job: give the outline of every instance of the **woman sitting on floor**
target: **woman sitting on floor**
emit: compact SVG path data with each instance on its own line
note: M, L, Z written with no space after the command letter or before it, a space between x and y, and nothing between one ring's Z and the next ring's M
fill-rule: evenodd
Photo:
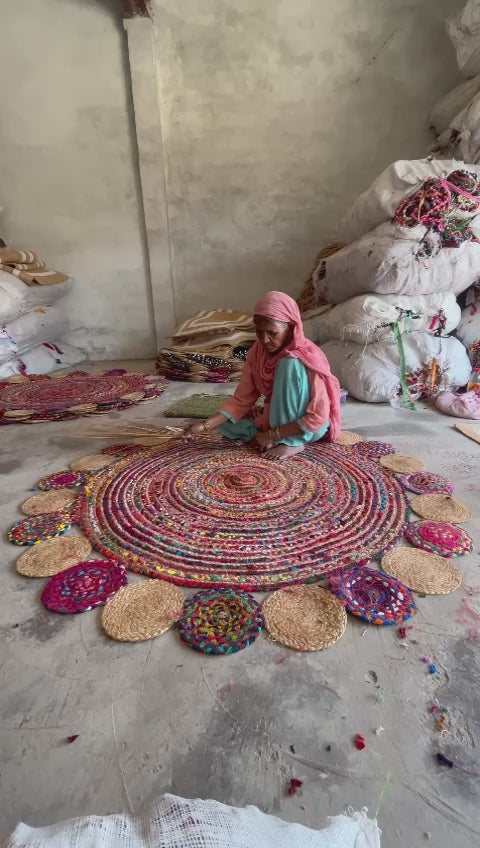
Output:
M193 424L184 432L187 439L216 428L227 438L251 443L272 459L283 459L302 451L306 445L324 438L334 441L340 430L340 388L338 380L332 375L326 357L317 345L306 339L298 306L291 297L281 292L270 291L255 305L254 318L257 340L248 353L240 382L233 396L224 403L218 413L201 422ZM254 408L261 395L265 399L263 410L259 412Z

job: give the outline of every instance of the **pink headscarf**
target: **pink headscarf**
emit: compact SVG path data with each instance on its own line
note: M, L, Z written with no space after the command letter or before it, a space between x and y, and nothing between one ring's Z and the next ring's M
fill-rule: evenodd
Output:
M273 388L274 375L277 364L284 357L297 358L310 370L320 375L324 380L330 403L330 425L327 438L331 441L335 441L341 429L340 406L340 385L336 377L332 375L327 358L319 347L305 337L300 313L297 303L287 294L276 291L269 291L259 300L254 309L254 314L293 325L293 337L289 344L274 356L268 354L258 340L252 347L247 357L253 371L258 389L270 400Z

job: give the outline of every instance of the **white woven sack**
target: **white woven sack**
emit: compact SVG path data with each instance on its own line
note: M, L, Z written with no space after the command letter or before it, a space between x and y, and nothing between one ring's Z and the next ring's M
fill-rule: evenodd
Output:
M480 90L480 74L471 79L464 81L450 92L437 101L431 112L430 119L432 125L438 135L448 128L450 124L460 112L468 106L471 101Z
M400 376L400 360L396 343L392 340L373 343L365 347L352 342L344 343L337 341L329 341L321 347L329 361L331 370L351 396L359 400L369 402L386 402L398 396L401 387ZM459 340L451 337L438 339L427 333L418 332L402 336L405 353L407 374L413 374L422 367L429 367L435 358L442 373L441 389L446 389L452 386L462 386L467 383L470 375L470 364L466 350Z
M68 368L85 360L85 352L79 348L60 341L39 344L20 356L0 364L0 380L19 374L49 374L55 371Z
M459 294L470 286L477 277L480 266L480 243L466 240L459 248L441 248L436 255L419 260L416 255L422 239L427 231L425 226L407 228L395 223L384 223L359 239L321 262L314 277L317 294L329 302L337 304L363 293L417 295L424 295L447 291ZM475 218L470 226L476 235L479 226Z
M460 71L464 77L471 78L480 73L480 0L468 0L462 11L458 16L447 21L447 30L455 48L457 56L457 60Z
M366 811L328 818L325 829L316 831L299 824L292 824L263 813L255 807L233 808L214 801L188 800L166 794L146 807L136 816L124 815L92 816L75 819L45 828L31 828L24 824L19 824L7 844L6 848L147 848L273 848L368 848L380 848L380 832L375 822L367 818Z
M336 226L336 234L339 241L349 243L369 232L382 223L391 221L398 206L403 198L417 189L425 179L432 177L444 177L454 170L463 167L458 161L434 159L432 157L418 160L399 160L387 167L364 193L360 195L346 215ZM480 167L471 169L480 176Z
M457 329L456 335L465 346L470 354L471 346L480 342L480 301L477 301L462 310L460 323Z
M19 356L32 348L52 338L57 338L62 336L68 328L68 321L62 310L57 307L38 307L39 311L32 311L21 316L12 322L0 327L0 364Z
M55 285L45 286L28 286L15 276L0 269L0 324L7 324L22 315L40 306L48 306L52 304L69 290L71 282L70 280Z
M362 345L386 339L390 341L392 337L391 323L398 321L401 332L411 329L416 332L423 331L435 333L439 326L439 315L442 310L446 323L442 333L449 333L456 328L460 321L461 311L454 294L450 291L423 296L391 295L377 295L371 294L361 295L346 301L327 312L310 321L314 326L314 341L321 344L331 340L351 341ZM408 311L419 316L418 318L399 317Z
M472 164L478 164L480 160L480 93L477 93L465 108L458 113L451 121L449 127L442 132L432 147L432 153L441 158L447 155L462 159L470 171Z

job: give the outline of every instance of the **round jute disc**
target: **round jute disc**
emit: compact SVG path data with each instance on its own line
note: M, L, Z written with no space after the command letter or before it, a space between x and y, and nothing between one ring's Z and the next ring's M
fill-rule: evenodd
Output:
M447 594L456 590L461 584L461 575L459 571L450 561L436 554L413 548L403 547L397 547L386 554L381 563L382 570L395 577L414 591L426 594Z
M17 409L15 410L9 410L3 413L3 417L9 419L15 420L19 420L28 418L33 415L33 410L25 410Z
M108 601L102 613L102 625L105 631L111 638L121 641L135 642L149 639L166 632L181 615L185 602L185 597L182 591L172 584L157 580L146 580L122 588Z
M362 441L363 437L357 433L350 431L342 431L338 436L336 440L336 444L346 446L350 446Z
M81 457L79 459L75 460L70 463L70 468L75 471L95 471L100 470L116 461L115 457L113 457L103 454L94 454Z
M425 467L423 462L413 457L397 454L391 454L393 455L382 456L380 459L380 464L385 468L396 473L403 474L418 472L424 470Z
M471 512L465 505L452 496L448 496L439 494L427 494L413 497L410 504L413 511L423 518L429 520L448 522L455 524L464 523L471 519Z
M77 497L76 493L70 489L66 488L60 488L35 495L27 499L21 506L21 511L28 516L34 516L57 511L65 509L73 504Z
M279 590L266 598L262 606L265 626L273 639L290 648L300 651L316 651L321 650L335 643L345 632L347 617L344 607L336 597L327 590L314 586L302 586L297 588Z
M91 545L85 537L57 537L29 548L16 560L16 571L26 577L51 577L87 558L91 551Z

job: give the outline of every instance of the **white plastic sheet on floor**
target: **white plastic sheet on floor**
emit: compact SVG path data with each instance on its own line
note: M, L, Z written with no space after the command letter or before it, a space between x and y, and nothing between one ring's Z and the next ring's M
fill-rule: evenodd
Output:
M399 204L404 197L416 190L425 179L432 177L443 177L462 166L458 161L426 158L418 160L398 160L386 168L364 193L359 196L349 211L336 227L336 234L339 241L349 243L368 233L382 223L391 221ZM480 176L480 166L468 168Z
M32 348L47 341L52 338L61 338L68 328L69 323L65 314L57 307L37 307L38 311L29 312L9 323L0 327L0 364L19 356Z
M456 51L459 69L464 77L471 78L480 73L480 0L469 0L458 16L447 21L447 30Z
M127 815L91 816L75 819L45 828L31 828L24 824L19 824L7 844L7 848L147 848L251 848L380 848L380 832L376 823L368 818L365 811L328 818L324 829L316 831L299 824L292 824L265 814L252 805L243 809L230 807L214 801L189 800L166 794L144 808L142 812L135 816Z
M49 374L57 370L66 369L85 360L85 352L79 348L67 344L61 341L55 341L38 345L24 353L20 357L12 359L0 364L0 381L12 376L24 373L28 375L41 374Z
M315 343L322 344L332 339L354 342L358 344L366 344L386 339L391 342L392 336L391 323L398 320L400 330L403 334L406 330L434 332L438 328L440 311L442 311L446 322L443 332L448 334L458 326L461 316L461 311L453 292L442 292L425 296L385 295L366 294L351 299L309 320L309 336ZM402 311L420 315L418 318L399 317Z
M70 289L71 280L54 285L44 286L29 286L10 273L0 270L0 324L8 324L20 316L33 310L37 307L49 306L54 303Z
M393 338L391 342L381 341L364 346L351 342L331 341L321 346L329 361L332 372L351 396L359 400L369 402L383 402L390 401L398 395L400 390L400 360L397 346ZM467 384L470 374L470 362L465 348L459 340L453 337L439 338L424 332L413 332L402 336L405 354L407 375L413 375L421 368L429 368L435 358L441 378L441 390Z
M324 260L315 276L315 287L318 294L328 302L339 304L362 293L415 295L449 291L459 294L469 287L477 277L480 266L480 242L466 240L457 248L440 248L435 255L421 258L416 254L428 229L423 225L407 228L395 223L383 223L351 244ZM480 238L480 221L473 219L470 226L475 235Z

